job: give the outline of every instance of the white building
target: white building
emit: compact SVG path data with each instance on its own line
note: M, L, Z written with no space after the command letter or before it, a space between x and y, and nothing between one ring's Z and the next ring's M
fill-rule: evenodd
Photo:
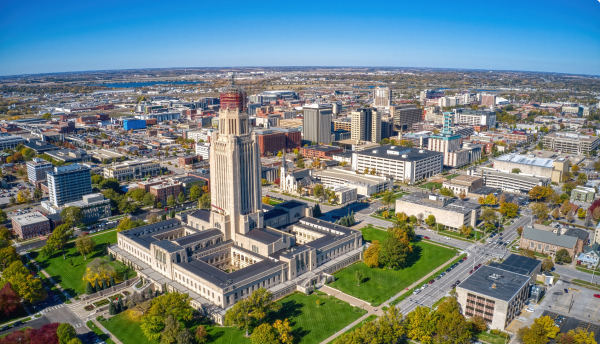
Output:
M390 88L388 87L376 87L374 91L374 107L378 108L382 107L384 108L388 108L391 106L392 100L392 92Z
M196 146L196 153L197 155L202 157L204 161L205 160L208 160L210 156L210 143L197 143Z

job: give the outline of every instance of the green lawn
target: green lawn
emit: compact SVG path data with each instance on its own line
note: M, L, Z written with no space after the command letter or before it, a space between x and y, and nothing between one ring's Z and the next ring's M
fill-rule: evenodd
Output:
M454 178L459 176L459 174L453 174L449 176L444 177L447 179L450 180Z
M351 295L368 302L382 303L398 293L403 289L421 278L451 258L456 254L454 250L421 241L413 244L414 251L406 267L398 270L392 270L384 268L369 268L362 262L354 264L336 273L335 276L336 281L330 284L331 286ZM358 287L355 275L356 270L361 271L364 279Z
M443 185L439 183L429 182L422 185L421 184L421 188L427 189L431 189L433 185L437 190L442 189Z
M480 340L493 344L503 344L507 342L506 339L498 335L491 334L488 330L487 332L483 332L478 334L476 337Z
M318 344L330 336L341 330L346 326L364 315L365 311L361 309L360 312L354 312L354 308L346 302L335 299L331 300L326 297L313 294L309 296L299 293L295 293L278 301L282 306L281 310L277 312L273 312L268 315L266 322L272 323L277 319L289 319L292 330L292 334L295 338L294 343L301 344ZM317 300L321 302L320 306L315 305Z
M359 230L363 233L362 234L364 241L371 242L374 240L379 240L381 244L383 241L387 239L387 232L386 230L378 229L370 225L366 227L365 227Z
M56 252L49 258L43 257L37 252L31 252L30 256L37 261L41 268L45 270L50 276L68 292L73 296L77 294L81 294L85 293L86 282L81 279L86 269L87 263L91 262L94 258L102 258L106 259L105 250L106 245L116 243L117 239L117 235L116 231L109 232L91 237L96 244L96 250L87 256L87 260L80 254L76 250L74 242L68 243L65 250L66 259L64 259L61 251ZM111 263L117 271L118 275L116 279L117 283L122 280L124 271L128 269L120 263L115 261ZM130 270L128 274L128 278L134 277L135 273Z
M272 324L278 319L289 319L295 344L317 344L335 333L365 314L363 310L354 313L354 308L347 303L337 299L331 300L326 297L313 294L309 296L300 293L296 293L277 301L283 307L277 312L271 312L264 321ZM124 344L158 344L158 342L149 340L143 335L138 320L133 320L125 312L111 318L107 321L103 321L102 325L106 328ZM244 330L238 330L233 327L220 327L197 320L184 323L184 327L195 333L197 326L201 324L205 326L209 334L208 343L215 344L251 344L250 338L244 337ZM316 305L317 300L321 300L321 306Z

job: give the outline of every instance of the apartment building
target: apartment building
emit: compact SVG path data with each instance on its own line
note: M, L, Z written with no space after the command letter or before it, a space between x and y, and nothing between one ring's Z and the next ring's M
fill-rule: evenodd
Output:
M592 151L596 151L600 143L600 139L596 136L581 135L576 133L566 133L556 132L544 136L543 141L544 147L545 149L559 151L565 153L569 153L581 155L588 155Z
M332 109L331 104L311 104L303 107L303 140L313 142L324 144L330 144L332 141L331 127L332 119Z
M492 111L476 110L461 108L454 110L454 123L473 126L477 125L482 126L486 126L493 129L496 125L496 112Z
M388 87L379 87L379 86L375 88L373 95L374 95L373 99L373 103L375 108L388 108L391 106L392 102L392 90Z
M508 192L526 194L535 186L548 186L551 182L551 178L540 176L535 176L523 174L520 174L497 170L493 168L481 167L473 168L468 170L468 175L475 176L483 178L484 186L501 189Z
M405 104L407 105L394 106L390 107L390 114L393 119L394 127L395 130L400 132L409 131L411 130L413 124L423 121L423 110L419 108L413 104Z
M351 119L352 123L351 128L351 139L359 141L365 141L377 143L381 141L381 113L374 108L360 108L351 112Z
M343 148L332 146L318 145L313 146L302 147L299 152L305 157L310 158L331 159L333 154L344 152Z
M1 136L0 137L0 150L10 149L14 149L18 145L25 142L25 141L22 137L18 136L10 135L3 135Z
M160 183L162 184L153 185L149 187L149 192L155 196L156 203L157 202L163 203L163 207L167 205L167 200L171 195L176 201L179 193L184 191L181 184L177 183Z
M35 212L13 216L11 219L13 231L22 239L26 239L49 234L52 232L49 219L47 218L39 212Z
M375 170L376 174L387 176L399 181L411 184L442 172L443 168L443 154L427 150L397 146L385 145L377 148L353 152L352 165L353 170L362 173L367 169L371 171Z
M28 176L28 180L35 184L39 181L46 180L46 172L53 170L53 164L43 159L37 158L33 158L33 160L26 163Z
M48 171L47 175L49 195L49 201L52 206L60 207L66 203L82 200L81 199L86 195L92 194L91 175L91 169L83 165L76 164L58 167L54 167L54 171Z

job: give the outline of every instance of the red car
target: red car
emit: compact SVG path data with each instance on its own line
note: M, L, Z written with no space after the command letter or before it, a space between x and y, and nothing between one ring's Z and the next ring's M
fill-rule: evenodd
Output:
M481 263L477 265L477 267L481 267L483 265Z
M477 270L479 267L480 266L475 266L473 270Z
M428 284L432 284L436 281L433 279L429 281Z
M472 274L474 270L470 270L469 274Z
M431 239L427 236L425 236L422 238L429 240Z
M463 260L467 260L467 259L466 255L462 260L465 261Z
M594 294L594 297L599 298L600 298L600 294Z

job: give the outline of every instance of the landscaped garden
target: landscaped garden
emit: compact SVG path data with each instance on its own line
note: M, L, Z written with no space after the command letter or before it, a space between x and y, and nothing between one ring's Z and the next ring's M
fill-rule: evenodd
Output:
M87 255L87 260L77 251L74 241L67 243L65 250L65 255L66 259L63 259L62 251L58 250L49 257L42 256L39 251L30 253L30 255L47 273L71 295L82 294L86 292L86 282L82 278L86 270L87 264L91 263L95 258L99 258L103 260L108 260L106 253L105 255L106 246L117 242L117 233L113 231L91 237L95 243L94 251ZM121 282L125 276L127 270L127 278L131 278L135 276L135 272L117 261L110 261L107 263L114 268L117 274L115 278L116 283Z
M420 241L412 244L413 252L409 257L405 267L397 270L384 268L370 268L363 262L356 263L340 271L335 274L335 282L331 283L331 286L360 299L373 303L381 303L391 298L405 288L429 273L457 254L455 250ZM363 236L366 241L381 240L387 236L386 231L380 231L384 236L376 232L376 228L363 228ZM357 284L356 271L361 272L362 278L360 286Z

